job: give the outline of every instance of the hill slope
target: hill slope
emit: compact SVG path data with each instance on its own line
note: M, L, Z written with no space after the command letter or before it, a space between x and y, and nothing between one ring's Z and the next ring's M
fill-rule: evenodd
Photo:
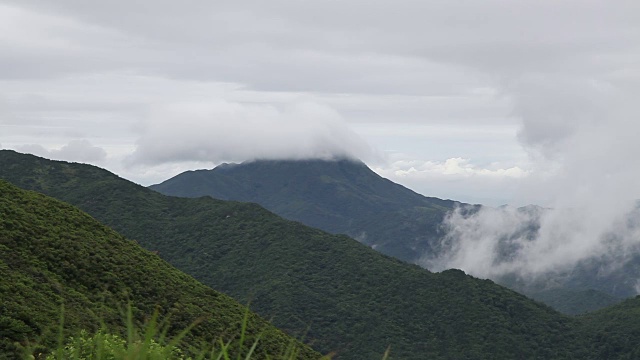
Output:
M205 319L188 335L184 345L198 347L203 343L211 343L221 336L228 340L238 333L245 311L244 307L229 297L204 286L133 242L123 237L76 208L40 194L24 191L0 179L0 300L0 358L18 358L18 347L14 344L38 341L43 346L39 352L56 343L61 307L65 303L64 321L68 331L72 333L80 329L95 330L103 321L113 329L123 329L121 310L131 301L138 324L158 306L162 316L171 316L171 333L175 334L200 318ZM263 333L263 341L258 344L262 359L266 353L283 353L288 345L295 341L255 315L250 315L249 334ZM318 354L301 345L303 358L319 358Z
M390 344L393 356L399 359L573 358L591 359L582 337L576 336L574 320L489 281L476 279L456 270L436 274L382 255L345 236L334 236L279 217L254 204L244 204L204 198L193 199L168 197L134 184L93 166L57 162L9 151L0 151L0 176L22 186L37 189L73 203L152 250L158 250L163 258L206 284L230 294L241 301L251 300L253 308L261 315L273 319L274 324L291 331L307 331L307 338L322 352L335 351L345 359L377 359Z
M151 186L155 190L167 195L187 197L198 197L208 195L218 199L255 202L283 217L336 234L346 234L386 254L408 262L415 262L425 252L430 252L432 243L441 237L439 226L446 213L459 203L452 201L422 196L371 171L364 163L351 160L270 160L221 165L211 170L202 170L185 172L160 184Z
M617 305L578 317L579 323L579 335L583 338L587 340L588 350L593 358L602 359L640 359L640 295L634 298L628 299Z
M582 314L600 309L620 303L624 299L613 296L601 291L595 290L574 290L567 288L558 287L545 290L523 292L528 296L536 300L544 303L565 314L572 315L577 315Z
M448 211L461 204L470 214L481 207L423 196L379 176L361 162L346 160L329 161L323 160L263 160L236 164L221 165L211 170L187 171L151 188L167 195L193 197L207 195L220 199L255 202L280 215L332 233L345 233L383 253L408 262L415 262L423 255L438 258L442 251L441 240L446 230L441 224ZM576 314L596 309L619 302L621 298L633 295L639 267L633 263L607 276L602 275L610 264L601 263L597 266L580 266L562 274L549 274L551 280L537 283L512 273L494 280L515 290L544 302L565 313ZM532 205L518 210L539 215L544 209ZM502 252L508 258L513 255L506 247ZM532 238L539 226L530 229ZM550 290L547 284L556 284Z

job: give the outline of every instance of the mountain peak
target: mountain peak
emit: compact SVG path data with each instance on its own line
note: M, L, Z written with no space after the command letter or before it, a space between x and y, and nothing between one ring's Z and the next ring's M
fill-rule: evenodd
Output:
M430 246L429 241L436 236L437 228L445 214L455 206L457 202L426 197L380 176L360 160L348 158L329 159L281 160L257 160L236 164L225 164L210 170L183 173L151 188L167 195L190 197L209 196L220 199L257 203L281 216L333 233L346 234L382 252L409 262L416 261ZM407 224L400 228L396 224Z

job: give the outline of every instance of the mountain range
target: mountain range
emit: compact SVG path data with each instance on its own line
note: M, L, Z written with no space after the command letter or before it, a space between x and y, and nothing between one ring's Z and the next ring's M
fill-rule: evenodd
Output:
M210 196L219 199L258 203L278 215L336 234L345 234L383 253L407 262L425 265L425 258L437 258L447 249L442 246L447 229L442 222L453 209L458 208L467 214L479 211L481 206L424 196L380 176L359 161L348 159L330 160L259 160L236 164L224 164L210 170L187 171L150 188L167 195L190 197ZM633 262L617 271L602 271L612 267L604 260L584 262L568 272L547 274L535 280L521 278L516 274L508 274L492 279L497 282L548 304L568 314L577 314L608 306L636 293L635 284L640 274ZM533 223L525 229L533 239L539 227L534 216L548 210L534 206L526 206L517 211L531 213ZM497 251L507 257L511 255L508 248Z
M0 154L0 177L18 186L43 193L74 205L201 282L234 298L241 303L249 303L256 312L290 334L303 335L306 342L322 353L334 353L336 358L353 359L381 358L388 346L394 359L514 359L622 359L633 358L640 350L637 340L640 333L640 298L630 299L617 306L579 317L563 315L546 306L488 280L479 280L456 269L435 273L379 253L345 235L333 235L278 216L257 205L204 197L192 199L166 196L128 181L95 166L54 161L4 150ZM84 273L75 273L72 278L84 278ZM120 261L118 254L112 254L116 263ZM46 266L57 267L58 262Z

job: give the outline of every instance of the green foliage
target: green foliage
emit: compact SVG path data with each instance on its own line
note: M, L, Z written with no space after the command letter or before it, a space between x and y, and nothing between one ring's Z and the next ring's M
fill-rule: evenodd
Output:
M162 324L157 322L157 311L144 328L141 335L132 323L131 310L130 306L127 318L127 340L117 334L110 333L104 329L100 329L92 335L82 328L77 336L71 336L65 341L61 340L59 346L43 358L47 360L86 360L90 359L101 360L202 360L206 359L215 360L224 359L228 360L234 357L232 353L231 341L225 341L221 338L209 345L203 345L198 354L187 356L177 345L185 335L189 333L191 327L184 330L176 337L169 341L165 339L167 328L161 329ZM249 348L237 353L236 359L253 360L255 351L260 341L259 336ZM297 358L297 346L293 340L291 345L283 355L277 358L285 360L293 360ZM249 314L247 309L242 325L243 329L237 342L241 344L238 348L243 348L242 344L247 340L246 331L248 326ZM42 358L42 354L38 354L35 358ZM34 358L32 355L27 358Z
M375 245L377 251L413 263L441 236L440 225L446 213L459 203L452 201L423 196L381 177L372 171L364 163L354 160L338 159L333 161L315 160L276 160L247 162L242 164L224 165L211 170L188 171L151 188L167 195L187 197L198 197L208 195L218 199L254 202L283 217L336 234L346 234L368 245Z
M118 335L112 334L106 334L100 331L90 336L85 330L81 330L79 336L75 337L70 337L65 346L58 352L54 352L46 357L46 360L81 359L93 359L116 360L116 359L157 360L171 359L182 360L186 358L180 349L174 346L162 346L152 338L146 343L139 340L129 344L128 342Z
M113 227L197 279L246 303L250 301L254 310L288 332L303 335L317 349L324 353L335 352L341 359L378 359L390 345L390 359L597 359L590 353L582 323L487 280L479 280L456 270L435 274L378 253L348 237L331 235L279 217L254 204L246 204L203 198L193 199L168 197L121 179L103 170L91 166L51 161L9 152L0 157L0 175L21 186L41 191L77 205L106 224ZM166 294L177 294L181 290L175 289ZM607 344L607 336L603 335L602 342Z
M579 324L580 336L585 339L590 354L596 359L640 359L640 295L634 298L628 299L617 305L578 317Z
M467 212L473 212L480 207L423 196L379 176L361 162L351 160L265 160L219 166L211 170L187 171L150 188L167 195L194 197L208 195L219 199L255 202L283 217L333 233L347 234L385 254L412 263L417 261L425 254L437 254L442 251L441 247L444 231L441 224L448 211L457 205L464 205ZM501 284L545 303L566 314L576 314L594 310L619 302L618 297L623 298L635 294L634 286L636 269L624 268L605 276L599 266L583 266L575 268L572 272L541 282L517 279L521 284L515 283L507 277L493 279ZM523 211L544 211L532 206L523 208ZM529 230L533 235L539 226L533 223ZM546 289L550 283L557 283L558 288L551 290ZM638 264L638 258L629 263ZM627 274L617 278L616 273ZM601 292L586 290L598 288ZM505 250L506 257L511 255Z
M544 303L565 314L574 315L582 314L604 308L621 302L621 299L600 291L594 290L574 290L562 288L554 288L540 291L525 292L526 295L536 300Z
M66 307L63 334L66 336L82 328L92 333L102 323L116 330L123 330L121 305L133 302L132 323L139 327L153 311L172 320L167 333L174 336L197 320L198 325L185 336L180 346L188 352L200 348L200 344L220 337L231 338L242 331L251 342L259 335L266 340L257 345L256 354L263 356L285 352L292 339L254 314L250 314L247 323L243 322L246 308L227 296L212 290L171 266L157 256L105 226L77 208L37 193L21 190L4 181L0 181L0 357L13 358L30 344L39 344L35 351L44 352L56 344L61 305ZM303 345L301 351L302 357L317 358L318 354ZM242 348L243 344L233 343L233 352Z

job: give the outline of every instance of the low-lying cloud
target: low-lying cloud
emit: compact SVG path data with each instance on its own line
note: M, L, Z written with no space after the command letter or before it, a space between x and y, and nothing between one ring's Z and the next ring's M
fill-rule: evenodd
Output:
M540 212L530 212L509 208L484 208L474 214L458 211L451 214L443 225L448 231L441 254L425 259L425 264L435 269L460 268L478 276L496 278L509 273L530 279L556 273L566 273L586 262L597 262L604 273L621 267L639 251L640 235L637 224L639 216L635 204L640 197L640 168L636 165L640 148L637 103L630 94L640 94L640 82L632 78L622 81L616 70L594 72L587 78L559 63L558 69L563 73L538 71L507 78L503 86L510 92L514 107L513 115L521 120L519 140L531 157L530 175L523 178L515 198L520 203L540 204L550 209ZM577 62L574 67L588 64ZM625 274L631 278L640 274Z
M605 212L595 212L592 208L582 207L567 209L547 209L531 206L522 208L507 207L495 208L485 207L476 212L461 208L453 212L445 219L444 226L448 232L442 244L442 254L435 258L424 258L424 265L435 270L442 270L448 268L459 268L480 277L498 279L502 276L514 274L526 280L535 280L542 275L568 273L581 262L589 260L598 260L602 276L623 266L640 247L639 213L634 209L622 206L618 211Z
M23 152L28 153L52 159L85 163L99 163L106 159L107 155L106 151L103 148L95 146L87 140L71 140L68 144L64 145L58 149L47 149L40 145L36 144L31 144L19 146L18 145L17 150Z
M225 161L241 161L255 159L297 159L316 158L329 159L339 157L357 158L366 160L377 157L375 150L361 138L348 128L339 114L330 107L312 102L300 102L277 107L273 105L251 104L220 101L207 103L180 103L157 107L142 125L140 130L141 134L135 151L129 158L129 164L158 164L185 161L201 161L217 163Z

